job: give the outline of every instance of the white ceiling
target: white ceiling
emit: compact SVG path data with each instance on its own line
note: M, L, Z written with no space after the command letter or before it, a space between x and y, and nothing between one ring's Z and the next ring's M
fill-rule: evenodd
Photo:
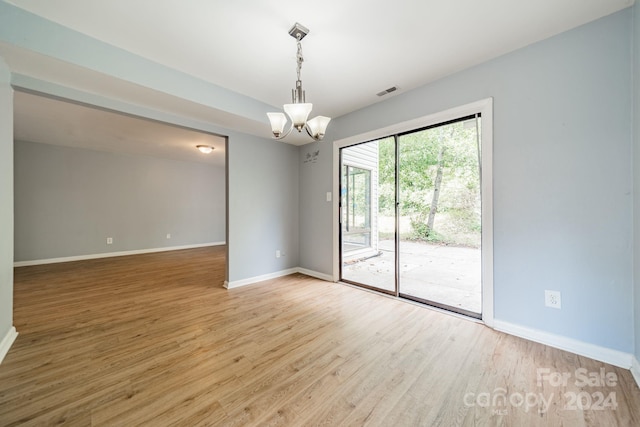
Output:
M299 22L310 29L310 34L302 41L305 60L302 69L302 78L308 101L314 104L312 115L321 114L335 118L535 42L633 5L633 0L542 0L528 1L506 0L326 0L321 2L308 0L190 0L186 1L128 0L91 1L83 0L7 0L12 4L70 28L138 55L279 108L284 103L290 102L290 91L295 81L295 40L287 34L292 23ZM377 97L376 93L395 85L400 90L383 98ZM265 117L263 133L254 126L248 131L268 137L270 133Z
M225 160L225 139L219 136L103 110L32 94L16 91L14 95L14 139L22 141L37 142L72 147L140 155L150 155L187 161L203 162L224 168ZM196 145L209 145L215 150L207 155L197 150Z

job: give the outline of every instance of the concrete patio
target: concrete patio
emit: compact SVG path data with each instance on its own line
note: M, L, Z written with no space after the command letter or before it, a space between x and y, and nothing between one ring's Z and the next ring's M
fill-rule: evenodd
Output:
M477 313L481 313L481 249L448 246L406 241L400 241L400 292L409 295ZM381 240L379 243L380 255L343 265L343 278L352 281L388 290L394 290L394 240Z

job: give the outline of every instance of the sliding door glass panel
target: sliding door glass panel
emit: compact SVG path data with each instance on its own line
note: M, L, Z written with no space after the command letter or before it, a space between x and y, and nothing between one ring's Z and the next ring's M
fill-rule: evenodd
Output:
M341 280L390 293L396 292L395 256L395 146L393 137L341 149L341 188L340 211L341 253Z
M481 311L481 249L480 144L478 133L480 124L478 116L398 136L399 236L399 291L402 296L477 317Z
M345 179L345 189L343 209L343 239L345 252L353 252L363 250L367 250L371 248L371 218L372 214L371 187L371 179L372 171L348 165L343 165L343 171Z

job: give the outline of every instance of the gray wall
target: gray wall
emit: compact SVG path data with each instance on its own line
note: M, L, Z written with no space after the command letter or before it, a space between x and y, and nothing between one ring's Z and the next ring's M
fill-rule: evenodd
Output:
M0 57L0 343L13 326L13 209L13 91L10 85L10 74L9 69L4 60Z
M331 137L327 137L322 141L305 145L299 148L300 178L300 198L299 202L300 222L300 267L332 276L332 263L333 221L332 203L326 201L326 193L333 190L334 195L340 194L337 189L333 189ZM309 163L304 163L307 155L319 152L315 162ZM335 120L331 121L329 131L334 125Z
M230 282L246 279L299 266L298 247L298 194L299 190L298 155L298 147L271 140L244 135L230 136L228 147L229 199L229 248L228 265ZM279 259L275 257L275 250L282 250L285 255Z
M634 200L634 281L635 289L634 293L635 313L634 317L635 333L635 356L640 361L640 76L640 35L640 7L637 3L633 8L634 24L633 40L634 46L634 130L633 134L634 138Z
M22 261L208 243L225 241L225 169L207 164L112 153L26 142L16 141L14 154L15 192L15 261ZM106 245L106 237L113 237L113 245ZM171 233L171 239L166 238L166 233Z
M626 352L633 352L632 251L631 85L631 50L632 10L626 10L511 53L436 82L334 120L327 142L320 144L320 160L315 168L304 168L301 173L301 244L301 266L331 275L331 206L325 203L323 193L331 184L331 141L362 133L489 97L494 97L494 287L495 319ZM562 310L544 308L544 289L554 289L562 292ZM316 223L312 227L308 217L313 217Z

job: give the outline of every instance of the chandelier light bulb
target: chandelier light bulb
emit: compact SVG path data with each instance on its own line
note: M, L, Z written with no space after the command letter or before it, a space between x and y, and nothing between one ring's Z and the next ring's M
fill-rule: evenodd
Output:
M307 124L311 137L317 140L323 139L327 126L331 119L329 117L321 116L317 116L307 122Z
M287 119L284 113L279 113L269 112L267 114L271 124L272 130L275 137L278 137L284 132L284 128L287 122Z
M285 112L290 118L293 124L294 129L295 127L300 133L305 126L308 117L312 109L312 103L294 103L292 104L285 104L283 107Z

